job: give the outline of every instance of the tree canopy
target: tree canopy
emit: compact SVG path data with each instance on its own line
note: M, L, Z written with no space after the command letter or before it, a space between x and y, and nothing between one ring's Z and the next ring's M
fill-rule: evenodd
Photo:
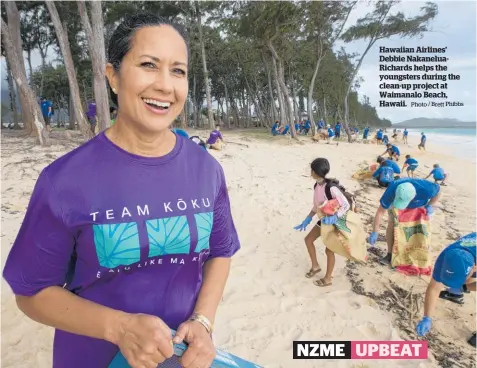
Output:
M367 14L351 26L346 22L357 1L233 1L229 2L163 1L159 2L137 1L102 2L106 46L114 27L128 14L139 11L148 11L181 23L187 29L190 39L189 97L184 113L184 124L193 124L198 127L211 126L211 120L223 122L226 126L243 127L259 126L270 127L276 119L286 123L307 117L314 121L322 119L328 122L344 121L351 125L391 126L391 121L380 118L367 97L359 94L359 69L366 54L377 41L393 36L406 37L418 37L428 30L429 22L437 15L437 5L428 2L417 16L411 17L393 10L398 1L377 1ZM64 58L51 16L44 2L17 2L21 20L20 34L27 61L26 69L30 84L37 95L47 96L54 102L56 109L68 109L71 99ZM77 2L54 2L68 38L83 106L94 97L92 59L86 31L79 15ZM336 42L339 38L347 43L366 39L367 46L361 55L350 55L345 48L336 49ZM42 64L34 69L31 63L31 55L35 50L41 55ZM8 22L3 4L2 19ZM87 3L87 12L91 14L91 4Z

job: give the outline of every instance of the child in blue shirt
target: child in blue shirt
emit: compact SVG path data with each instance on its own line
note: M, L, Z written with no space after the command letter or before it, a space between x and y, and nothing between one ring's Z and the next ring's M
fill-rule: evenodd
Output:
M475 276L476 264L476 233L474 232L459 239L454 243L446 247L438 257L435 263L432 277L430 282L427 287L424 306L424 315L420 322L417 324L416 329L418 336L424 336L430 332L432 325L432 319L438 299L439 298L450 300L459 304L463 304L463 295L460 299L458 294L450 297L451 291L461 294L463 292L476 290ZM467 341L475 348L476 344L476 333ZM441 290L447 286L449 290Z
M435 181L435 183L438 183L440 180L440 185L445 186L446 184L445 182L448 176L448 174L444 172L444 170L438 165L440 164L434 164L433 167L433 169L426 178L427 179L432 175Z
M407 172L408 177L410 177L414 178L414 172L418 167L418 161L410 156L409 154L405 156L406 158L406 160L403 165L402 171L404 171L404 169L407 165L406 173Z
M375 178L378 182L379 186L384 188L388 187L390 183L394 181L394 172L393 168L387 165L385 161L383 161L380 166L373 174L373 178Z
M425 145L427 140L426 136L424 132L422 132L421 135L421 140L419 145L418 146L419 150L421 150L421 148L425 150Z
M327 144L330 144L335 138L335 133L334 131L328 123L327 128L328 137L327 140ZM338 145L338 142L335 144Z
M408 133L407 128L405 128L403 134L403 142L404 144L408 144L408 135L409 131Z
M386 143L386 150L381 156L385 155L386 153L388 154L390 159L395 159L393 160L398 161L400 156L400 151L398 147L394 145L388 143L387 145Z

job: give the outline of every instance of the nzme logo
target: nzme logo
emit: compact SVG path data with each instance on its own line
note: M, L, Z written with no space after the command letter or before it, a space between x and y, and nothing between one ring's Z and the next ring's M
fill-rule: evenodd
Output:
M399 359L412 360L425 360L428 356L428 348L427 341L293 341L293 359L350 359L391 360Z

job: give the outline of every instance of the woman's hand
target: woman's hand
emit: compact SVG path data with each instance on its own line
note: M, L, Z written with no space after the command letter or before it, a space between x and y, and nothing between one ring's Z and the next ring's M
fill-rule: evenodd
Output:
M209 368L211 365L216 355L216 351L211 337L203 325L196 321L186 321L180 325L174 338L174 343L180 343L183 341L187 342L188 346L186 350L180 359L181 365L185 368Z
M120 326L116 343L129 364L133 368L156 368L158 364L173 356L174 352L173 347L171 329L159 318L154 316L142 314L130 314L125 317L124 321Z

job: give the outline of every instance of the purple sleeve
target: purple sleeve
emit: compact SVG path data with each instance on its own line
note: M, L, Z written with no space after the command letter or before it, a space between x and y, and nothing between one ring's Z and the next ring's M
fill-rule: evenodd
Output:
M229 198L223 169L220 166L219 179L219 188L215 203L213 215L213 222L210 240L210 252L209 259L220 257L232 257L240 248L240 244L235 226L232 217Z
M219 138L222 140L223 140L223 137L220 131L218 131Z
M62 218L62 211L58 204L58 197L45 170L39 176L30 200L24 220L6 261L3 276L16 295L32 296L47 287L64 285L69 265L69 261L73 252L75 242L74 238L65 225Z

